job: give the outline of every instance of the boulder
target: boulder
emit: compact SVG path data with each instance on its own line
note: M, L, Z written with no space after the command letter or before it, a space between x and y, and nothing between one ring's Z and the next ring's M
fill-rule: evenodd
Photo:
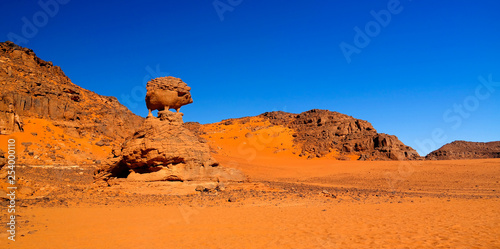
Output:
M147 84L146 104L149 111L148 116L152 116L151 111L153 110L157 110L161 111L165 110L174 109L178 112L182 106L193 103L190 92L191 88L179 78L169 76L167 77L162 77L151 80Z

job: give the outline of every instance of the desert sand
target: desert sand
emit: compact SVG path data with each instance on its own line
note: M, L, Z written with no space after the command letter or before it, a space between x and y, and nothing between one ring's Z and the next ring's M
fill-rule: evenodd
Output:
M53 175L51 186L58 186L49 197L29 198L20 201L18 237L15 242L8 241L4 230L0 235L2 248L499 248L500 225L500 159L444 161L386 161L374 162L292 159L257 157L250 161L241 158L218 155L217 159L222 163L229 163L246 173L250 181L243 183L229 183L224 191L217 192L174 194L169 190L183 188L177 183L151 183L138 187L126 182L105 189L89 188L92 170L73 168L62 169L20 168L20 173L26 176L37 175L42 179L44 174ZM58 179L67 179L58 185Z
M137 177L138 171L133 174L125 168L124 172L136 177L118 178L124 176L111 174L102 182L95 170L111 165L107 161L112 154L122 163L131 163L116 153L115 146L123 143L144 120L119 104L115 98L101 96L74 85L59 68L38 58L31 50L9 43L2 43L4 55L11 59L8 65L14 69L0 72L8 83L15 77L20 85L4 84L9 89L32 89L3 99L3 135L0 139L0 149L6 152L9 138L15 138L18 163L16 170L16 241L8 240L8 183L0 181L1 218L5 228L0 231L0 248L305 248L500 248L500 159L456 160L433 161L424 159L394 136L378 134L368 122L323 110L312 110L298 116L284 113L274 113L204 125L183 123L182 118L169 119L173 114L165 114L150 130L158 133L144 133L147 141L117 151L128 151L149 166L182 167L191 158L197 171L209 167L215 172L223 167L244 173L244 178L221 180L219 174L198 178L171 178L171 181ZM176 93L180 100L169 103L157 100L161 105L148 109L176 108L191 102L186 85L183 90ZM35 71L48 77L25 77L24 71ZM8 166L0 169L0 179L7 179ZM33 93L40 98L31 105L14 105L14 103L31 103ZM20 112L24 125L15 124L16 112ZM163 162L167 158L174 161L149 165L154 159ZM162 157L150 152L168 151ZM58 111L60 106L66 106L63 115ZM400 158L417 160L387 161ZM199 147L198 153L192 153L195 146ZM157 172L154 167L148 173Z

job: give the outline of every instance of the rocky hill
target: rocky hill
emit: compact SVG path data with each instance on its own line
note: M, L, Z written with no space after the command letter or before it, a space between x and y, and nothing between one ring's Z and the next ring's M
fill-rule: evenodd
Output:
M425 159L434 160L445 160L468 159L496 158L500 158L500 141L488 142L476 142L458 141L454 141L432 152L427 155Z
M270 112L254 117L226 120L217 124L200 125L192 122L184 125L209 141L214 152L221 153L225 150L234 149L233 155L247 153L251 158L253 154L263 151L267 148L275 154L288 153L301 157L314 158L333 158L343 160L406 160L421 159L415 150L401 142L396 136L378 133L369 122L357 119L341 113L315 109L299 114L295 114L283 112Z
M11 42L2 42L0 46L0 135L11 135L17 137L19 150L22 154L19 163L36 164L51 164L55 162L69 164L91 163L102 157L109 154L110 148L113 144L120 143L134 132L142 123L143 119L129 111L126 107L120 104L115 97L102 96L73 84L60 68L47 61L38 58L32 50L18 46ZM3 141L7 136L0 136Z

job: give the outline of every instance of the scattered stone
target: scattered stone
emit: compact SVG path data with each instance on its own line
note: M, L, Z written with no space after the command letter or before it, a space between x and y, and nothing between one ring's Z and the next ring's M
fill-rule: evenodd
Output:
M216 190L221 191L225 191L226 188L224 182L223 184L222 182L218 184Z
M26 147L28 147L32 145L32 142L22 142L21 144Z

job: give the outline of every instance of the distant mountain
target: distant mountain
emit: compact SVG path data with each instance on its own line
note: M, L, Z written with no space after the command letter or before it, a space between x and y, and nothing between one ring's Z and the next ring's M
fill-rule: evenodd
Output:
M467 159L497 158L500 158L500 141L486 142L477 142L457 141L453 141L430 153L426 157L426 159L435 160L444 160Z
M103 96L75 85L71 81L58 66L54 66L51 62L42 60L30 49L21 47L8 41L0 44L0 135L17 134L20 149L22 162L30 164L50 164L56 162L62 162L79 164L83 162L90 163L100 155L109 154L110 149L106 150L107 146L121 142L135 131L141 124L144 119L134 114L118 102L117 98Z
M282 154L294 155L298 157L315 158L332 158L342 160L408 160L421 159L415 150L401 142L396 136L378 133L369 122L336 112L315 109L298 114L282 112L268 112L255 117L250 117L226 120L219 123L204 125L193 123L186 123L187 127L196 132L205 139L209 141L215 153L224 153L224 150L232 151L229 156L237 154L252 156L252 150L259 153L263 153L267 150L277 155Z

